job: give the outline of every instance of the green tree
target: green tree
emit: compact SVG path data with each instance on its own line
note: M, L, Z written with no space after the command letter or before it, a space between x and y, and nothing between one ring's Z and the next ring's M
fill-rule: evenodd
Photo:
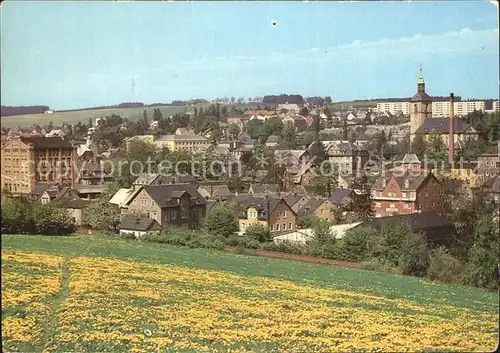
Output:
M121 185L116 182L107 186L99 198L82 211L82 221L83 225L91 229L100 230L107 230L117 232L120 221L120 210L116 205L109 203L109 202L112 197L118 190Z
M444 283L460 284L463 280L464 266L461 261L456 258L444 247L440 247L432 250L429 253L429 265L427 271L427 276L429 280Z
M426 274L429 263L429 247L425 236L420 233L411 231L404 239L401 247L398 262L398 266L401 270L403 274L408 275L423 276Z
M342 257L347 260L354 261L361 261L365 260L369 257L368 240L373 236L374 230L370 228L362 227L357 227L347 231L341 241L341 249Z
M263 121L256 119L254 119L249 121L246 125L246 131L249 137L253 139L264 139L263 133L264 134L265 133L264 128L264 122L261 122ZM268 136L265 136L266 140Z
M233 206L229 204L225 203L216 205L209 211L204 220L203 225L207 232L213 235L228 237L232 235L238 231L239 227L238 222L238 218L235 210Z
M270 232L268 228L260 224L253 224L248 227L245 231L246 236L253 240L255 240L261 243L271 241L272 239Z
M315 223L319 220L317 216L313 213L308 213L306 214L300 214L297 218L296 224L297 228L302 229L312 228Z
M286 148L291 149L296 149L297 147L297 140L295 130L294 128L287 125L284 128L281 135Z
M163 120L163 115L160 110L161 109L158 108L154 109L153 117L153 121L157 121L159 122Z
M313 227L313 236L314 240L320 244L325 244L335 242L335 238L331 231L331 223L326 220L321 219L317 219L314 224Z
M37 205L34 209L35 226L37 233L47 235L64 235L73 233L76 229L76 225L72 219L69 216L68 212L64 209L58 207L55 203L52 202L47 204Z
M314 140L309 149L309 152L314 159L314 163L317 165L322 165L320 164L328 159L328 156L325 149L325 148L323 144L319 138L318 138Z
M228 127L227 133L230 140L238 140L241 130L239 126L235 124L230 124Z
M334 172L332 173L321 173L315 176L312 181L313 192L317 195L329 198L332 194L333 190L338 186L338 172Z
M422 134L417 134L411 144L411 152L415 154L421 161L424 158L427 150L427 145Z
M349 216L347 217L350 222L362 221L368 219L374 215L373 204L373 199L371 189L371 185L368 180L368 177L364 174L355 179L353 185L353 189L358 191L351 197L347 200L344 207L345 211L349 212Z
M375 150L378 154L380 156L382 155L382 151L384 150L388 142L385 132L383 130L375 136L375 142L374 146Z
M2 214L1 224L2 226L2 233L4 234L35 233L35 221L33 217L33 211L34 207L33 202L24 197L18 198L11 198L4 194L5 198L2 202L1 208Z
M498 287L497 272L500 266L499 259L499 228L497 223L493 221L491 215L484 215L478 222L474 231L474 241L473 246L469 249L468 258L468 262L466 268L466 283L472 285L480 287L493 288Z

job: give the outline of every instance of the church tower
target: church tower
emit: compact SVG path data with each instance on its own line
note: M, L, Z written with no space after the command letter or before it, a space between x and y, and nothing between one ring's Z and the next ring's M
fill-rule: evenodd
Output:
M422 71L422 67L420 67L420 74L418 80L417 89L417 93L411 98L410 103L410 132L411 140L413 140L415 133L420 126L424 123L425 119L432 117L432 99L425 91L425 83Z

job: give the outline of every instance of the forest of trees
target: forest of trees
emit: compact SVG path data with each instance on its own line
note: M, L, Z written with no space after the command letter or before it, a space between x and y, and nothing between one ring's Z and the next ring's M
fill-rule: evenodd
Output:
M287 104L285 103L294 104L304 104L304 98L300 95L294 95L282 94L277 96L275 95L268 95L263 97L262 103L265 104Z
M2 117L7 116L12 116L30 114L38 114L43 113L48 110L50 110L49 106L3 106L2 104L1 109L1 115Z

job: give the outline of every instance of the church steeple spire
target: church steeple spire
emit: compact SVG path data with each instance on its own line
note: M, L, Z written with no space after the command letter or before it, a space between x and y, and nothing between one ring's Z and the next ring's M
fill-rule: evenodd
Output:
M420 65L420 72L418 80L418 83L421 84L422 82L422 84L426 83L424 81L422 66L422 65Z
M425 91L425 83L423 75L422 66L421 64L420 67L420 73L418 79L418 92L420 92L424 93Z

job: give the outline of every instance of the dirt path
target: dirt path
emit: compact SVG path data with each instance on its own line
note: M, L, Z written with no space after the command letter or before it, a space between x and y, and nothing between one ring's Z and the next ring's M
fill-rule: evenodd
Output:
M44 350L48 348L52 344L52 340L56 330L59 324L59 315L60 307L63 301L68 297L69 291L69 258L64 258L61 269L61 289L56 298L52 304L51 311L51 319L48 323L44 331Z
M277 258L289 260L299 261L311 263L318 263L339 266L351 268L363 268L361 263L345 261L327 259L308 256L302 255L298 255L287 253L273 251L255 250L253 252L256 256L260 256L273 258ZM227 246L223 249L227 252L236 253L236 247Z

